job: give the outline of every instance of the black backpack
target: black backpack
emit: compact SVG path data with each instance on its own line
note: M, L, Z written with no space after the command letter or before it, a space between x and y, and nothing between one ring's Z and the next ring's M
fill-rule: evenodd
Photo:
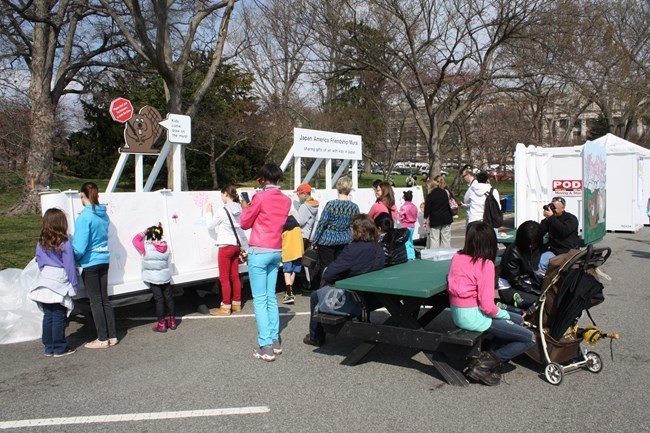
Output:
M500 205L496 199L493 194L494 188L491 188L491 190L485 194L486 198L484 206L483 222L484 222L494 228L500 228L503 224L503 214Z

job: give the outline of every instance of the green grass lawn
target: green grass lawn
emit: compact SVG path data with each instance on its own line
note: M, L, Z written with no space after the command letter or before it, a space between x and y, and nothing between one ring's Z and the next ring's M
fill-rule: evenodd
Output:
M41 219L39 215L28 215L17 217L0 216L0 269L13 268L24 268L34 255L36 244L40 231ZM19 199L22 186L21 179L14 174L0 172L0 212L9 208ZM103 191L108 183L108 179L81 179L57 173L53 177L51 188L60 190L77 189L86 181L94 181L99 187ZM370 175L360 174L359 179L359 188L371 188L374 180L382 177L378 175ZM496 186L501 195L513 193L514 188L513 181L502 181ZM406 175L395 175L392 179L397 187L404 187L406 182ZM240 186L256 187L255 181L242 183ZM464 184L457 196L462 200L466 188ZM461 208L459 212L459 220L465 219L465 211ZM283 188L290 188L290 180L284 179ZM454 181L451 176L446 178L449 185ZM320 179L320 184L324 186L324 179Z
M29 215L13 217L1 215L0 220L0 270L8 268L24 268L34 256L36 245L40 232L41 219L40 215ZM0 212L4 211L16 203L20 197L22 189L22 181L17 175L0 171ZM71 189L78 190L85 181L93 181L99 186L100 190L104 189L108 183L108 179L81 179L56 173L53 177L51 189L67 190Z

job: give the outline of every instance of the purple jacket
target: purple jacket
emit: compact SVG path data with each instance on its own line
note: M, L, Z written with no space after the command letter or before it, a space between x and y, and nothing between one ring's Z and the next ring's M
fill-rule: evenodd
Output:
M78 276L75 264L75 259L70 241L67 241L62 244L62 251L58 251L43 249L40 243L37 244L36 253L36 260L41 271L46 266L61 268L65 269L70 284L76 289L78 285Z

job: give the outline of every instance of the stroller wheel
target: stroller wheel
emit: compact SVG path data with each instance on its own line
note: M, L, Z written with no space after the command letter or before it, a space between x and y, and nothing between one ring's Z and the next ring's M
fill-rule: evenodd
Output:
M593 373L600 373L603 367L603 363L601 358L599 354L592 351L590 351L585 354L586 362L586 366L589 371Z
M562 382L563 376L563 369L559 364L555 363L551 363L546 366L544 372L547 381L553 385L558 385Z

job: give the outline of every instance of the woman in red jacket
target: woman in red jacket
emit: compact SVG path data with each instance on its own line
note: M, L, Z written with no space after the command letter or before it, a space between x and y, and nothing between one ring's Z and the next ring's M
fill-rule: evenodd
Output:
M282 231L291 206L291 200L281 192L280 188L277 184L284 172L275 164L267 163L258 170L257 179L263 190L256 193L249 204L243 201L242 205L244 209L241 217L240 224L243 229L251 229L248 254L248 268L254 307L258 331L258 342L259 346L254 352L254 356L265 361L274 361L276 355L282 353L279 334L279 313L276 295L276 287L278 270L281 259L282 239Z

